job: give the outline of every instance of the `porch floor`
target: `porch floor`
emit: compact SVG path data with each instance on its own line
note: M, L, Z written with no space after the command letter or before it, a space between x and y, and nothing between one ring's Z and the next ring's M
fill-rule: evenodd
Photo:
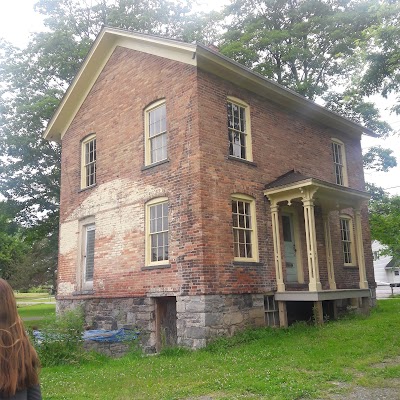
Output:
M358 298L371 297L370 290L368 289L339 289L335 290L309 291L295 291L275 292L275 300L278 301L321 301L342 299L353 298Z

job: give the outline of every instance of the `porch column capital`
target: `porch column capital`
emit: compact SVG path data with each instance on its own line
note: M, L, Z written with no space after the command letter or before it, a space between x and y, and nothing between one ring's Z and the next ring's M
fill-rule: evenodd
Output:
M311 188L301 188L299 189L302 194L302 201L304 205L313 205L314 203L314 196L318 189L319 188L313 187Z

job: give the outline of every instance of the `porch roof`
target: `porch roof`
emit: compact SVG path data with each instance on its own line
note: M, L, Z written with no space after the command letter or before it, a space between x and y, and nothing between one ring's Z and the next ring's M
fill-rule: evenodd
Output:
M290 170L265 186L264 194L271 200L277 203L282 201L286 201L290 204L294 200L303 198L305 191L312 192L316 203L320 205L323 204L325 208L332 209L341 209L350 207L359 206L371 197L367 192L339 185L302 174L301 172L294 170Z

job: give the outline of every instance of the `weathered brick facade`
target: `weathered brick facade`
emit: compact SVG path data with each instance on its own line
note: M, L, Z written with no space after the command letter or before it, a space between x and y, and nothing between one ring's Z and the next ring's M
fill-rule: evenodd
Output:
M58 309L81 304L85 305L88 324L110 329L126 325L136 325L143 331L142 342L147 351L154 351L161 341L157 329L157 307L161 307L162 298L175 299L177 326L177 344L199 348L217 334L229 334L248 325L264 326L264 295L274 295L277 286L270 204L264 193L264 186L293 169L318 180L334 184L331 138L343 141L346 151L349 188L364 191L360 137L346 133L274 102L274 98L262 96L193 65L119 45L114 50L62 138L62 164L58 285ZM233 262L233 253L231 195L237 192L255 199L257 221L259 262ZM145 266L145 203L155 197L167 197L169 206L169 264L159 268ZM253 154L252 163L228 157L226 100L229 95L245 101L250 107ZM153 102L165 98L167 118L168 146L168 160L153 166L144 166L144 109ZM338 211L329 213L333 260L337 289L358 289L360 279L358 266L344 267L338 215ZM94 219L96 226L93 289L84 291L80 284L80 224L88 218ZM95 133L97 142L97 174L95 186L81 190L81 142L90 133ZM329 289L326 249L321 205L315 204L315 226L321 289ZM375 288L367 216L364 206L362 214L362 232L367 280L370 287ZM299 218L300 249L305 283L309 282L309 275L302 203L296 201L291 207ZM306 290L300 284L290 290Z

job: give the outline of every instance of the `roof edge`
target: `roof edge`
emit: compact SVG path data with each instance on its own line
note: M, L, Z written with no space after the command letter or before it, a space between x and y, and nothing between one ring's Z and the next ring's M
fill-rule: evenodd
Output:
M334 125L340 125L342 130L350 129L351 133L365 134L374 137L378 136L373 131L366 127L322 106L291 90L254 71L231 59L201 44L197 44L198 64L199 68L202 68L201 57L213 63L223 66L241 75L246 79L253 80L255 83L260 85L268 91L274 93L278 100L288 100L292 103L302 108L295 110L311 118L313 116L309 114L320 114L328 120L337 123Z

